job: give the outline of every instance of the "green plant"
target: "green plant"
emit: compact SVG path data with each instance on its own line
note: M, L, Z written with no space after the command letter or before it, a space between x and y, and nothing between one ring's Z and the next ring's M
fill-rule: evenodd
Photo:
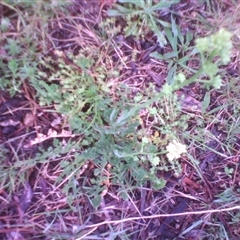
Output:
M166 119L166 113L157 111L150 105L159 99L169 98L170 99L174 96L173 92L193 82L200 82L204 84L208 87L212 85L217 88L221 86L221 82L218 82L217 67L218 62L212 62L219 54L223 61L229 60L228 56L230 52L230 34L224 30L220 30L220 32L206 39L201 39L197 40L197 44L201 57L202 66L190 79L186 79L185 74L179 73L171 86L167 82L160 93L153 92L157 96L149 100L141 100L145 98L138 97L138 101L133 103L125 96L129 95L127 88L120 88L119 93L115 91L115 99L119 99L115 104L109 94L109 91L105 91L106 87L102 89L102 84L101 75L107 76L107 73L97 73L98 65L94 64L94 55L88 56L81 52L78 56L70 56L74 64L68 66L64 64L64 60L59 57L57 65L59 68L54 71L51 67L53 63L51 59L46 59L42 64L46 68L51 70L51 76L45 76L43 72L39 73L43 80L38 81L38 85L33 85L39 94L41 104L54 104L57 111L64 114L74 132L83 135L83 140L78 143L78 153L76 153L73 162L66 163L62 163L62 173L59 181L65 178L71 171L75 172L69 181L65 190L71 189L71 184L74 179L78 179L77 174L74 170L78 165L82 165L84 162L91 161L97 168L94 173L94 178L85 187L92 204L96 207L100 204L101 194L106 187L103 183L111 178L111 185L122 186L136 184L136 186L141 186L147 181L151 181L156 188L160 188L164 186L164 181L156 178L156 171L162 167L165 169L166 162L163 156L166 152L164 146L151 140L151 138L141 126L139 121L138 112L147 107L154 117L160 119ZM175 157L170 160L170 168L180 171L176 158ZM169 133L178 125L173 119L172 126L165 133L163 128L159 129L169 137ZM202 74L207 74L210 78L205 80L199 79ZM106 175L106 167L110 163L111 169ZM176 136L173 133L169 140L174 140ZM174 109L168 117L173 118ZM95 71L95 78L90 74ZM202 46L205 42L210 45ZM52 83L57 80L58 84ZM177 99L175 96L175 103Z
M105 90L106 86L102 88L101 82L93 78L90 73L92 71L98 74L94 69L99 67L94 65L93 56L86 58L86 56L80 54L72 59L77 65L67 65L63 64L63 59L58 59L58 69L52 69L50 64L57 64L49 59L45 59L42 64L47 72L51 68L51 76L46 76L43 71L39 73L42 79L37 82L33 82L33 85L37 91L42 105L54 103L57 112L64 114L65 118L71 125L71 129L77 134L82 134L82 139L76 146L78 152L74 154L74 158L70 161L61 163L62 173L55 184L57 184L67 177L71 171L73 173L71 177L64 188L64 192L67 196L72 187L72 181L84 181L75 170L84 163L90 161L98 167L94 172L94 178L86 185L82 186L88 194L90 200L95 208L100 204L101 196L101 192L106 188L103 183L107 181L106 166L110 164L111 168L110 174L111 184L120 186L131 185L136 182L138 186L143 184L150 179L156 188L164 187L164 181L156 178L157 165L160 161L158 156L158 151L156 146L146 139L145 132L138 131L139 123L138 115L133 115L131 105L128 98L126 97L129 93L127 88L121 87L119 92L115 92L115 98L119 99L116 104ZM51 83L58 80L60 84ZM100 80L98 75L95 77ZM149 166L151 169L149 173Z
M6 12L10 12L9 15L1 19L0 26L0 41L1 45L0 49L2 57L0 61L0 89L7 90L12 97L16 93L21 92L21 87L24 82L28 80L33 81L37 81L37 66L39 57L42 53L41 52L47 51L47 43L48 25L50 20L53 19L55 11L70 3L63 1L58 1L54 4L50 2L36 1L29 2L23 1L2 1L0 5ZM19 24L14 24L16 20Z
M176 23L173 17L173 15L171 15L171 28L164 28L165 34L166 32L166 37L171 48L171 51L164 54L161 54L157 52L153 52L149 55L156 59L166 61L167 64L168 62L168 72L167 77L166 79L167 83L172 84L175 78L175 76L179 69L181 69L181 71L185 69L190 73L194 72L194 70L189 68L188 65L187 67L189 61L193 59L193 56L197 54L198 50L190 45L192 40L193 40L193 35L191 32L187 32L185 36L182 35L180 28Z
M229 59L231 34L221 29L220 32L207 38L196 40L197 46L201 59L201 67L189 79L181 72L175 76L174 81L165 83L160 94L149 87L147 99L140 95L131 101L129 97L131 93L126 86L119 86L113 97L111 95L111 84L108 84L108 79L117 73L101 66L101 61L98 60L102 53L98 46L81 50L77 56L70 54L64 57L60 54L54 61L51 57L44 58L37 64L37 56L33 54L35 61L27 55L24 59L20 57L26 46L19 45L18 40L6 40L5 49L13 59L8 61L8 67L2 61L2 68L8 68L5 78L7 85L12 84L9 91L13 94L18 90L22 82L27 78L35 89L41 105L54 105L56 111L64 115L63 127L69 123L71 131L82 137L75 142L68 141L71 148L67 148L68 154L59 166L60 174L55 183L57 185L64 181L63 193L68 197L69 206L77 198L81 188L85 191L94 207L98 207L101 200L101 194L109 187L105 182L110 182L112 186L117 186L123 197L129 188L142 186L149 180L156 189L162 188L165 184L164 180L158 178L156 174L159 169L166 170L172 169L177 173L182 170L177 159L180 153L168 160L164 155L171 150L165 148L170 141L176 141L179 130L184 131L187 126L180 126L178 119L181 114L181 108L174 91L194 82L199 82L208 87L213 86L219 89L221 85L217 65L221 63L215 60L218 55L225 64ZM167 37L173 49L173 55L178 58L181 54L187 53L188 45L191 40L191 35L188 35L186 43L181 35L174 21L172 21L173 36L166 28ZM159 141L160 135L153 137L143 126L139 117L139 111L148 109L150 116L160 122L165 122L164 127L160 126L151 127L166 136L165 140ZM80 176L79 172L86 162L91 162L96 167L91 180L86 180L86 176ZM153 11L164 6L160 4L144 6L142 0L137 6L147 10L148 21L153 20ZM167 115L164 107L160 112L152 104L157 102L167 106L174 106ZM55 157L59 158L67 152L59 151L60 143L56 143ZM50 154L43 155L46 162ZM179 66L184 68L185 60ZM65 58L71 63L66 65ZM142 9L138 14L145 14ZM10 76L14 81L9 83ZM202 80L202 76L210 78ZM75 152L70 151L74 146ZM180 48L177 41L181 42ZM114 65L111 61L108 65ZM19 168L15 164L13 168ZM103 62L108 61L104 58Z
M194 41L191 33L183 35L175 20L182 24L182 18L173 14L172 9L181 8L182 4L172 7L168 15L171 23L159 22L158 18L165 9L161 7L170 3L166 1L121 1L116 5L118 13L122 18L106 18L103 13L102 22L93 26L86 13L67 19L62 10L57 12L59 1L26 2L22 1L4 1L4 13L8 13L0 21L1 41L0 52L4 58L0 62L1 90L9 90L11 94L22 93L30 100L29 110L34 111L35 125L27 129L28 133L21 135L24 129L16 132L16 137L7 139L2 132L5 121L0 120L0 155L1 161L0 172L1 182L2 214L1 227L7 230L6 236L1 233L0 238L17 238L21 239L40 238L75 239L129 239L136 238L137 234L147 236L149 222L158 217L170 202L178 202L176 195L196 200L184 202L191 208L194 204L194 212L190 212L192 220L178 237L193 238L197 236L212 239L231 239L239 235L238 225L239 217L235 210L239 208L239 189L235 186L237 182L239 130L239 77L225 75L226 64L229 60L231 45L231 34L222 29L215 34L195 41L196 46L192 46ZM146 65L140 61L136 63L138 73L128 79L129 75L123 45L134 42L134 38L122 38L122 28L126 36L135 35L142 40L157 33L153 26L157 27L160 32L159 39L166 48L165 54L154 53L168 69L167 81L160 90L156 90L154 85L145 80L144 72L146 66L157 70L158 64L153 59ZM51 39L48 28L56 23L65 27L71 25L78 43L71 48L62 51L58 48L46 54L49 39L54 47L56 41ZM166 185L162 175L182 176L183 171L192 182L183 189L191 189L199 194L192 196L180 192L185 176L171 185L173 178L167 179L168 187L158 191ZM196 112L183 105L184 97L183 92L202 103ZM1 120L15 115L19 113L11 107L1 115ZM144 227L136 225L137 219L146 221ZM74 1L80 9L86 1ZM227 67L227 71L232 67L233 61L237 61L234 54L231 63ZM192 58L197 65L194 69L190 69ZM22 207L27 198L29 209ZM21 127L25 127L25 119L20 119ZM20 215L20 219L14 219L15 213ZM133 49L133 58L139 50ZM148 212L150 216L142 218L142 215ZM31 192L25 192L27 184ZM48 24L55 18L54 24ZM203 211L198 212L198 205ZM57 125L53 124L57 119ZM137 215L141 217L131 218ZM140 84L139 79L144 81Z
M199 52L201 58L201 62L199 70L188 80L183 73L179 73L176 77L174 86L170 86L169 84L166 84L163 90L167 95L167 93L183 87L184 86L194 82L199 82L209 89L211 86L218 89L222 86L222 82L221 78L219 74L219 70L218 66L221 64L227 64L230 60L230 54L232 45L231 42L231 38L232 34L222 28L220 31L210 37L200 38L196 40L196 46ZM216 60L217 56L220 59ZM202 79L203 77L208 79Z
M115 4L116 9L111 9L108 11L108 15L113 17L120 16L126 19L126 26L124 29L125 36L127 37L131 35L138 37L143 37L147 32L151 31L157 36L157 40L159 44L163 47L167 42L161 30L158 25L165 27L170 27L169 23L159 19L157 16L157 11L165 9L170 7L170 6L179 2L179 0L164 1L154 4L153 0L142 0L138 1L132 0L120 0L119 2L125 5Z
M117 186L125 191L133 185L142 186L149 180L156 189L164 186L164 181L156 176L156 172L160 169L165 170L173 169L177 174L181 170L177 159L180 155L171 154L169 142L176 142L178 131L185 131L187 118L185 118L183 126L177 120L181 114L181 109L174 91L195 82L203 83L207 87L213 86L218 89L221 85L221 80L218 74L218 66L221 59L223 63L228 63L231 44L231 34L223 30L209 37L196 40L196 46L189 55L189 45L192 38L192 34L187 34L186 39L181 35L180 30L172 17L171 29L155 18L155 11L171 5L179 1L163 2L154 5L152 1L128 2L128 8L117 4L118 10L108 12L113 16L124 14L124 15L144 17L146 22L157 35L162 44L167 43L156 26L156 21L164 26L167 38L172 48L172 52L161 57L172 60L169 67L175 70L170 71L167 82L160 93L149 88L148 100L143 96L131 100L127 97L131 94L125 86L121 86L114 94L114 102L111 93L111 85L106 82L113 73L106 68L101 67L101 61L96 61L102 53L97 46L90 49L86 48L80 51L77 56L70 54L65 56L71 64L66 65L65 60L61 55L55 60L49 57L42 59L39 65L35 54L22 57L22 53L26 47L32 47L33 53L37 45L31 46L30 35L22 35L26 45L19 44L18 39L7 39L4 48L8 55L12 57L7 66L3 61L2 66L6 72L3 89L11 83L10 92L13 94L20 89L21 83L27 79L35 89L41 105L54 105L57 112L64 115L64 125L70 123L71 130L76 134L81 135L81 140L70 144L78 150L70 158L60 164L61 173L55 184L67 179L63 192L67 196L72 190L73 183L78 182L77 187L82 184L95 208L100 204L101 194L107 187L104 183L109 180L113 186ZM165 122L164 127L155 125L151 128L166 136L165 140L159 141L160 135L153 137L143 126L139 117L139 110L148 109L150 116L160 122ZM189 79L181 72L174 76L178 68L186 68L186 63L192 55L197 53L200 55L200 67ZM85 178L78 175L78 171L85 163L91 161L96 167L92 180L86 182ZM166 114L167 109L157 110L152 104L160 100L161 106L173 106L170 112ZM2 21L2 29L6 30L7 21ZM168 153L168 160L164 155ZM134 10L133 6L140 9ZM219 60L214 60L219 56ZM110 166L110 170L105 169ZM8 82L11 77L12 81Z

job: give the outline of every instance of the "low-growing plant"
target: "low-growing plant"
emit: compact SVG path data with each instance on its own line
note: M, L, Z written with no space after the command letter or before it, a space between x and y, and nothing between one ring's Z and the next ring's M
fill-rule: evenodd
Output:
M41 64L45 71L38 71L37 80L29 79L37 92L41 105L54 105L57 112L64 114L66 120L70 125L73 132L82 136L80 141L69 145L74 146L74 153L68 152L72 157L61 162L60 166L61 172L55 184L59 184L64 181L63 193L68 197L69 205L77 195L73 193L73 185L80 190L81 184L94 207L98 207L101 201L101 195L108 187L107 182L117 187L123 195L131 186L139 187L149 181L156 190L164 186L164 180L158 178L156 174L158 170L174 170L177 175L181 173L181 167L177 159L186 149L177 139L179 127L173 117L177 119L181 112L180 106L173 92L193 82L201 82L208 87L213 86L218 88L222 85L217 73L217 62L213 62L217 56L226 63L229 59L231 34L222 29L218 33L209 37L197 40L197 46L201 56L201 68L188 80L183 73L179 73L171 86L167 82L160 93L150 91L149 100L144 100L144 96L133 102L124 96L129 96L128 88L119 88L120 92L115 92L114 97L117 101L113 101L109 89L103 86L103 76L107 76L107 72L97 72L99 66L95 65L94 55L85 55L80 52L78 56L68 56L72 61L72 65L66 65L61 57L54 61L50 58L44 59ZM159 120L155 127L161 136L165 135L165 141L160 142L153 138L140 123L139 111L147 108L152 117ZM79 176L80 169L86 162L90 162L96 166L91 180L86 181L84 176ZM173 108L166 114L167 108L160 111L151 105L162 99L169 108L169 101L174 100ZM202 76L209 76L209 79L201 80ZM173 112L179 109L179 113ZM172 123L168 119L173 119ZM162 122L164 127L160 127ZM154 93L155 97L151 98Z
M165 110L159 111L151 105L160 100L175 98L175 105L178 98L174 97L174 91L194 82L201 82L208 88L212 86L216 88L221 88L221 80L218 74L218 65L222 60L225 64L229 60L231 44L230 39L232 35L223 29L214 35L197 40L196 44L201 58L201 68L189 79L182 73L178 73L172 85L166 83L160 93L154 92L155 97L145 100L139 97L137 102L122 96L129 96L128 88L120 88L119 93L115 92L114 97L118 102L114 102L108 91L102 87L101 75L107 75L107 73L97 73L98 66L94 65L94 56L90 57L80 53L77 57L72 56L72 60L76 65L65 65L62 58L57 60L58 68L54 71L51 67L51 60L45 60L42 64L47 68L48 76L41 72L42 80L38 81L38 86L34 85L42 104L54 104L57 111L65 115L71 125L72 130L77 134L82 134L82 140L78 142L74 158L61 164L62 171L56 183L60 182L72 173L64 188L64 194L69 195L74 181L85 182L83 187L94 207L98 207L101 200L101 193L109 187L105 182L110 182L112 186L117 186L121 189L125 186L141 186L149 180L156 189L164 187L164 181L155 175L159 169L165 170L174 169L177 175L182 171L178 159L181 153L186 152L186 147L177 140L177 130L173 122L170 126ZM140 123L139 110L148 109L152 116L168 123L164 131L163 127L157 128L166 135L168 140L164 144L152 139ZM77 167L89 161L97 167L94 172L93 178L86 183L83 177L78 177ZM169 118L173 118L174 112L170 112ZM176 111L176 107L170 111ZM96 72L93 77L92 72ZM178 119L178 113L175 118Z
M198 50L192 46L190 45L192 40L193 40L193 35L190 31L185 34L187 35L182 35L180 28L176 23L173 17L172 15L171 24L171 28L165 28L166 37L171 47L171 51L164 54L161 54L157 52L153 52L149 55L156 59L165 61L168 65L168 72L167 77L166 79L167 83L172 84L178 71L181 70L181 71L185 69L190 73L194 73L194 70L188 67L188 62L193 59L193 56L197 54Z
M138 1L132 0L119 0L119 2L125 5L115 4L116 9L111 9L108 11L108 15L114 17L119 16L123 17L126 21L126 27L124 28L125 38L131 35L139 38L143 37L147 32L152 31L157 37L158 42L162 47L166 45L167 41L164 35L162 27L170 27L170 24L162 20L157 17L157 11L165 9L169 7L174 4L179 3L179 0L164 1L154 4L153 0L142 0Z
M8 16L1 18L0 27L0 41L1 45L0 50L1 54L0 65L0 89L4 90L7 89L11 96L17 93L21 92L21 86L26 80L37 81L36 76L38 60L43 52L47 51L47 33L49 21L54 17L55 11L67 5L67 1L58 1L54 3L45 3L42 1L8 1L6 0L0 3L1 7L7 12L9 12ZM18 24L14 24L16 20Z
M38 98L41 105L54 105L55 111L64 115L63 128L70 123L70 130L81 138L72 144L69 139L69 144L74 148L60 165L61 172L55 183L56 185L64 181L63 193L69 196L69 204L78 191L73 194L73 186L84 189L94 207L98 207L101 200L101 195L110 185L118 188L123 193L134 186L139 187L150 181L153 187L157 189L164 187L164 180L157 177L157 170L173 170L178 175L181 171L181 166L178 161L181 154L186 152L186 147L180 142L185 139L178 139L179 131L185 131L187 119L183 117L182 127L176 119L181 119L181 105L174 92L194 82L199 82L209 89L211 87L220 88L222 83L218 67L221 63L225 64L230 60L231 40L231 34L222 28L217 34L196 40L196 48L191 52L199 53L200 67L189 78L181 71L166 82L159 93L149 88L147 96L140 96L130 99L131 95L129 88L123 85L116 88L113 95L112 90L112 85L108 83L110 77L119 75L100 65L108 60L97 61L102 54L104 45L80 50L78 55L66 54L57 51L54 61L51 57L42 58L40 63L36 60L30 62L27 58L23 61L19 58L23 50L16 40L5 41L5 49L13 59L8 61L8 67L3 61L1 65L7 69L7 79L13 76L13 93L17 91L23 80L27 79L35 89ZM139 3L128 1L130 10L120 5L113 15L119 15L121 10L127 15L146 15L146 21L151 23L151 28L158 36L161 43L165 45L165 41L159 33L154 15L154 11L170 5L179 1L164 2L154 5L152 1L146 2L141 0ZM172 55L181 59L188 59L188 56L180 58L180 54L189 54L187 50L192 36L187 34L186 43L173 19L172 26L173 34L166 28L167 38L173 49ZM91 179L87 180L78 173L87 161L96 166ZM140 111L147 110L149 115L153 120L150 133L144 126L144 121L140 117ZM177 63L181 68L185 68L185 60ZM141 9L137 11L130 8L134 5ZM158 109L153 105L160 104ZM111 61L110 65L114 65Z
M176 184L178 189L189 176L194 191L207 191L208 200L201 195L191 196L191 199L198 199L198 203L190 201L186 203L191 206L199 203L207 214L200 219L192 213L193 219L178 237L195 237L197 232L201 238L217 239L229 239L233 236L238 236L238 227L239 217L231 206L239 203L239 189L236 185L238 164L239 120L239 77L235 75L225 75L225 65L230 61L231 45L231 33L223 29L212 35L193 41L193 35L189 32L184 35L175 21L173 9L179 5L169 10L170 24L158 19L167 8L180 1L143 1L119 0L115 10L108 10L109 15L122 17L102 19L101 23L96 25L79 15L69 19L55 11L60 7L60 1L22 1L6 0L1 4L8 14L0 19L0 52L2 56L0 63L0 88L4 91L9 91L11 95L22 93L28 98L30 89L30 105L34 107L34 127L27 128L28 133L12 138L0 133L0 173L3 202L1 226L9 230L5 237L25 238L26 227L37 238L77 239L114 238L131 239L138 232L148 231L148 224L139 230L128 216L133 214L132 209L122 211L109 208L110 199L118 199L116 207L132 203L138 212L137 198L141 196L139 214L152 213L151 219L158 218L165 206L158 197L161 192L168 198L175 199L175 187L166 188L162 191L155 191L165 187L165 181L162 177L168 171L176 177L183 176ZM132 35L146 40L145 34L156 35L160 45L168 49L164 55L154 51L150 56L168 65L167 81L159 90L142 75L147 67L155 68L153 59L141 69L142 61L136 62L137 72L133 77L128 75L131 71L125 63L127 58L121 47L134 39L123 39L123 28L126 37ZM65 21L73 25L72 31L77 37L72 37L66 46L71 48L61 51L56 37L50 45L57 48L49 52L48 35L49 22L54 16L58 16L54 22L66 28ZM197 99L198 110L189 110L184 103L185 98L183 93L189 93L193 94L189 99ZM18 114L9 107L9 113L16 118ZM151 209L144 203L151 198ZM221 208L230 206L229 211L224 213ZM19 221L12 218L19 212L20 217ZM0 132L4 127L5 122L0 121ZM21 119L21 127L25 128L25 119ZM193 59L196 64L192 70L190 66ZM139 50L133 49L133 59ZM194 174L188 175L190 169L194 169ZM102 223L98 223L101 218L107 219ZM66 42L59 39L60 46ZM139 79L144 81L139 88ZM8 118L5 111L2 119ZM181 168L188 162L186 170ZM19 230L19 235L15 231L15 225ZM79 45L71 45L76 40ZM143 199L146 191L148 198ZM185 191L184 198L189 197ZM113 212L118 214L112 217Z
M128 89L124 87L120 87L119 92L115 92L114 97L119 100L115 103L109 94L106 90L106 87L102 88L94 65L94 61L80 54L77 56L73 57L73 61L79 64L77 69L74 65L64 65L61 57L58 61L58 68L54 71L49 64L54 64L50 59L45 59L42 63L46 72L51 72L51 76L47 76L43 71L38 74L43 78L33 85L37 91L41 105L46 105L54 104L56 111L63 114L71 126L72 131L76 134L82 134L82 140L76 146L77 151L74 155L74 160L61 163L62 173L58 179L57 184L70 174L69 173L86 162L91 162L98 167L94 172L94 177L91 181L91 186L84 186L93 205L97 207L101 199L101 193L105 187L103 183L107 181L106 178L111 178L111 185L133 185L127 182L137 182L138 187L148 180L151 180L156 188L163 187L165 182L156 178L157 165L160 161L157 147L146 138L145 132L136 130L140 127L138 115L132 113L132 104L126 96L129 95ZM64 188L65 194L71 189L71 182L77 178L78 172L74 173L69 181L68 187ZM110 164L112 169L107 177L104 168ZM95 72L95 78L91 76L90 72ZM135 105L140 104L135 101ZM108 73L101 72L103 75ZM58 84L52 83L58 81Z

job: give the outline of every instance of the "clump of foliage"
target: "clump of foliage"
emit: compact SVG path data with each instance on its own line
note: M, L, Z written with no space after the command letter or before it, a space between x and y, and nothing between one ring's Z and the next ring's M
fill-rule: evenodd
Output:
M156 190L164 187L165 182L157 176L158 170L173 170L177 175L182 170L178 159L182 153L187 153L187 147L180 143L184 139L178 139L178 130L185 130L186 126L178 126L177 118L181 116L181 106L174 92L196 81L208 87L220 88L222 83L218 67L221 63L225 64L230 60L231 40L231 34L223 29L211 36L196 40L196 47L193 54L199 53L200 59L200 67L190 78L178 69L178 74L171 75L174 79L164 84L162 89L159 93L150 87L145 96L140 95L130 100L131 93L126 85L122 84L113 90L112 85L108 83L108 79L113 76L118 76L119 72L110 71L106 68L101 67L101 63L96 60L102 53L98 45L95 49L82 49L76 57L71 54L65 56L72 63L67 65L61 54L55 59L48 57L39 59L35 52L38 48L38 43L32 39L31 31L36 25L27 24L28 19L23 14L19 26L24 30L20 38L0 40L3 42L7 62L2 60L0 64L0 70L4 75L1 79L1 88L4 90L8 89L12 95L19 91L22 84L27 79L36 90L37 98L42 106L53 105L56 112L61 113L65 118L65 125L69 124L71 132L81 137L76 141L69 141L68 153L72 156L60 163L61 172L55 183L66 182L62 193L72 197L74 185L76 195L82 188L86 192L94 207L99 207L101 195L110 184L117 187L124 198L129 188L142 186L149 181ZM169 6L179 1L162 2L153 6L152 1L129 1L128 7L117 5L118 10L108 12L113 16L132 16L137 15L144 19L144 23L157 35L159 43L163 46L167 40L158 28L156 23L169 26L155 18L155 11ZM144 128L144 123L140 116L140 111L147 111L150 116L157 121L160 127L156 128L159 132L154 136ZM85 177L78 174L87 162L93 164L95 168L91 179L87 181ZM166 114L162 105L158 110L153 104L173 101L172 113ZM177 35L171 36L168 30L167 38L172 45L173 51L177 52ZM1 23L2 32L7 30L9 20L5 19ZM39 1L32 4L41 10L44 6ZM163 132L165 136L165 141L158 140ZM164 122L168 123L167 128L159 123ZM56 154L56 158L61 158L63 153ZM138 11L131 9L134 5L138 7ZM24 28L25 24L33 28ZM61 144L55 140L56 146ZM186 42L189 44L191 37ZM53 148L46 150L51 152ZM14 11L18 11L13 7ZM135 33L131 30L131 34Z
M159 19L157 12L171 7L174 4L179 3L179 0L164 1L154 4L153 0L149 1L140 0L142 1L128 0L121 0L118 2L125 5L115 4L116 9L112 9L108 11L108 15L113 17L119 16L123 17L126 22L126 26L124 29L125 37L131 36L135 36L139 38L144 38L144 33L151 31L157 36L157 41L162 47L168 43L164 35L163 27L170 27L169 23Z
M150 180L154 188L160 188L164 187L164 181L156 176L158 170L174 169L178 175L181 169L178 159L182 153L186 153L186 147L179 143L176 128L170 128L171 135L167 136L168 140L163 144L152 139L143 126L139 117L140 111L147 109L154 118L165 119L166 113L158 110L151 105L164 98L171 99L175 98L176 106L181 109L173 92L193 82L201 82L207 87L221 88L221 80L218 74L219 59L225 63L230 57L231 34L222 29L216 34L206 38L196 40L196 46L200 55L201 66L193 76L188 78L181 72L176 76L173 84L165 84L160 93L154 92L155 97L151 98L153 89L147 100L140 96L133 101L128 98L129 94L128 88L123 85L114 93L115 102L111 97L109 89L102 86L102 75L107 76L107 72L98 72L93 60L82 53L77 56L70 56L76 65L65 65L63 60L59 57L56 71L51 68L51 59L46 59L43 64L51 74L47 76L44 72L40 72L41 80L35 85L41 104L54 104L56 111L65 115L75 134L82 134L81 141L77 142L74 158L69 162L62 162L62 172L57 182L62 181L71 173L76 172L68 179L69 183L65 189L66 196L71 188L71 182L82 179L82 177L78 177L78 171L84 163L91 162L97 167L90 182L84 186L92 203L96 207L100 204L101 194L107 187L106 182L110 182L114 186L121 186L118 191L123 192L128 191L122 186L141 186ZM203 45L213 41L211 47ZM168 141L173 142L167 148ZM216 43L218 39L222 40ZM177 111L176 107L173 111ZM166 157L167 152L168 162Z
M0 89L5 90L6 88L11 95L12 96L17 93L22 92L20 90L23 83L27 81L37 81L38 79L37 74L39 57L48 50L48 38L47 34L49 21L54 18L58 10L63 9L68 5L67 1L55 1L51 3L45 4L44 1L6 1L1 2L1 6L6 13L6 17L1 18L0 27L0 50L1 54L0 65Z

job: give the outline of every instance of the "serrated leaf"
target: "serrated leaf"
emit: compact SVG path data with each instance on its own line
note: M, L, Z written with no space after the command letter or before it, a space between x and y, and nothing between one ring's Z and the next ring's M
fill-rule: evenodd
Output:
M11 71L14 76L17 72L19 65L15 59L11 59L8 63L8 67Z
M15 56L21 53L22 51L22 47L21 49L20 43L15 40L11 39L7 39L7 44L5 45L5 49L9 50L9 53L13 56Z
M156 156L152 157L150 159L151 164L156 167L160 162L160 158Z
M156 179L153 183L153 188L157 190L164 188L166 184L166 181L163 179Z

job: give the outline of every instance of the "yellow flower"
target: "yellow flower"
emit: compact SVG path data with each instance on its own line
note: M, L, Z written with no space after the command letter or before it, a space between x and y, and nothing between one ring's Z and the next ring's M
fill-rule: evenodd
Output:
M171 141L173 142L170 142L166 148L168 152L167 155L168 160L171 162L176 159L180 158L180 157L182 153L186 153L187 151L186 146L183 144L175 140Z

